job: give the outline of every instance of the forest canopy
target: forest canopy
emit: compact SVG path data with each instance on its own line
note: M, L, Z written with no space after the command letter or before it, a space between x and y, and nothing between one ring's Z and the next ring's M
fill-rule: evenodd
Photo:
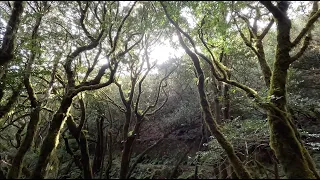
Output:
M167 178L188 179L253 179L288 179L295 178L319 179L320 161L320 104L319 100L320 94L320 34L319 23L320 11L319 1L24 1L0 1L0 179L31 178L78 179L163 179Z

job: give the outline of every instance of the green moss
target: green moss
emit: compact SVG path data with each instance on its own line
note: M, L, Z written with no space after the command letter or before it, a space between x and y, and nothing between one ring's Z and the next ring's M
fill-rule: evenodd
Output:
M289 64L287 62L291 56L285 53L286 51L281 52L278 48L277 51L276 60L274 64L274 70L271 79L271 84L269 92L270 100L273 104L268 112L268 119L270 131L270 146L274 151L276 156L279 160L288 178L316 178L312 172L314 165L310 157L303 146L298 132L296 128L292 123L290 114L287 110L287 92L286 88L287 80L287 72Z
M268 112L269 117L268 117L270 129L270 146L274 151L276 156L279 160L284 169L285 174L289 178L315 178L311 170L309 169L308 164L303 152L303 148L300 143L297 139L295 135L294 131L290 125L287 118L280 115L274 112Z

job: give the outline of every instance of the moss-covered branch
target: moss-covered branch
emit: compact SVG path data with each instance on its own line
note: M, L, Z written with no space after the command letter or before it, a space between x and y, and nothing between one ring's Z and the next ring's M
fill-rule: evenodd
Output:
M44 14L41 14L36 20L36 22L32 32L32 45L33 49L31 52L31 56L29 60L28 61L25 72L23 81L27 91L29 99L32 109L30 117L30 122L28 123L27 130L25 137L17 153L14 158L12 163L12 167L9 171L7 178L11 178L16 179L14 178L19 178L23 164L22 165L25 155L31 146L33 142L36 133L40 119L41 103L39 102L38 101L33 88L30 81L31 70L31 66L32 66L36 58L37 52L34 50L38 47L37 44L38 32L41 21ZM47 3L45 3L43 8L47 10L48 8Z
M198 89L200 101L200 105L201 105L204 116L205 121L212 135L214 135L218 141L227 154L230 161L235 170L236 174L241 178L251 178L250 174L248 172L242 164L240 160L235 153L233 148L229 141L224 137L219 128L211 113L211 112L204 88L204 74L202 69L200 63L198 56L190 50L184 42L180 33L182 30L178 25L170 16L167 11L166 6L163 2L160 2L165 12L166 16L169 20L177 29L177 33L179 40L180 44L191 59L196 70L198 79ZM189 41L191 39L190 35L189 37ZM183 33L184 35L187 33Z

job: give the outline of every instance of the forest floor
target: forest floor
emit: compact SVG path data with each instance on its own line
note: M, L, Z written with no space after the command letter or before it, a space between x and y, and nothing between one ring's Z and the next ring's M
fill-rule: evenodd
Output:
M175 178L186 179L193 179L195 170L195 164L194 162L195 156L198 150L199 143L194 142L200 142L201 132L201 126L200 124L182 128L171 135L147 155L144 161L138 165L132 174L131 178L136 179L164 179L169 178L178 161L179 158L191 147L190 151L179 166L176 173ZM301 133L301 137L316 163L318 169L320 169L320 119L301 118L296 123ZM274 166L271 162L268 153L270 150L268 143L268 136L261 138L257 135L252 136L249 131L250 137L253 137L253 141L247 141L251 148L257 148L264 144L264 148L261 148L254 157L260 156L260 162L264 165L268 172L264 172L259 169L259 173L255 172L255 178L274 178ZM198 179L207 178L211 179L215 178L219 178L214 175L214 166L209 164L208 164L209 159L207 162L200 165L198 171ZM239 140L234 140L233 144L236 149L246 148L243 145L239 146L240 142ZM149 145L146 142L135 147L141 147L135 150L137 153ZM280 178L285 178L280 165L278 165L279 173ZM223 157L218 157L218 159L211 158L211 163L216 163ZM245 138L248 139L249 135L246 135ZM262 126L258 124L257 126Z

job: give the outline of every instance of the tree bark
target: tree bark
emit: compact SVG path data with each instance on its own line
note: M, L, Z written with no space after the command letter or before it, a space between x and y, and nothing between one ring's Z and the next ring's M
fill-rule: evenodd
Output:
M10 179L16 179L20 176L23 164L24 157L27 152L31 146L32 143L40 120L40 115L41 107L39 106L33 110L31 114L30 121L27 128L27 132L23 141L19 149L12 162L12 165L8 173L7 178Z
M230 101L229 86L231 86L225 83L223 83L223 119L224 121L229 120L231 119L230 112Z
M112 156L112 149L113 151L112 146L113 146L112 133L110 132L109 131L106 135L106 141L108 141L108 143L106 143L107 147L108 157L108 162L105 173L105 177L106 179L110 179L110 169L111 171L113 157Z
M275 155L279 160L283 168L287 178L316 178L318 172L314 172L314 163L301 141L297 130L293 123L287 107L287 91L286 87L287 81L287 72L290 65L293 61L289 53L292 48L292 44L290 41L290 36L291 22L287 15L287 11L289 6L288 2L280 1L276 7L271 2L261 2L273 15L275 17L277 26L277 39L276 58L273 67L273 72L269 91L270 101L274 106L268 110L268 121L270 129L270 146L274 151Z
M204 79L205 81L203 70L202 70L198 56L189 49L186 45L182 38L180 33L184 33L181 29L177 24L177 23L172 20L168 14L165 6L162 1L161 4L164 10L167 17L172 24L175 25L180 44L191 59L196 70L198 81L198 86L197 84L200 101L200 104L204 115L204 119L212 135L214 135L218 142L227 154L229 160L232 165L233 166L238 177L247 179L251 178L250 174L248 172L245 168L241 161L235 153L233 148L229 141L227 140L221 132L219 128L217 123L213 117L210 108L204 88Z
M21 1L15 1L13 5L13 9L8 23L6 29L3 39L0 51L0 77L1 81L0 90L0 100L1 102L4 94L5 80L5 79L8 63L14 59L14 53L16 37L16 34L18 30L21 20L24 9L24 6L25 2ZM11 97L8 98L8 101L6 105L4 105L0 106L0 118L1 118L7 114L11 109L14 104L18 98L22 87L19 85L20 86L13 90ZM36 39L34 37L37 33L38 27L40 23L41 19L41 17L37 19L37 21L36 26L35 26L32 39Z
M264 48L263 47L262 40L260 39L259 38L256 42L256 46L255 44L258 54L259 54L258 59L260 67L261 70L263 75L266 86L267 87L271 86L270 85L271 71L270 67L267 62L265 56Z
M23 82L26 88L32 109L31 110L30 120L28 124L27 131L24 139L16 155L13 160L11 169L10 169L8 174L8 178L13 178L14 179L19 178L21 171L23 165L22 165L25 155L33 143L40 119L41 103L39 102L38 101L33 88L30 81L31 69L31 67L35 60L37 54L34 49L33 51L32 49L31 54L31 55L28 61L25 72ZM33 48L37 48L36 39L37 41L38 32L39 28L43 15L41 15L37 17L35 25L33 28L32 35L32 41L33 39L32 46ZM15 4L16 6L16 1ZM13 49L13 44L12 47Z
M110 124L110 131L108 128L106 131L106 140L105 142L106 146L106 150L108 154L108 158L107 165L105 172L105 177L106 179L110 179L110 172L112 165L113 158L112 156L113 140L113 136L111 130L111 129L115 128L113 127L113 123L114 119L109 106L109 104L107 101L107 107L109 116Z
M72 150L69 145L68 138L64 137L63 138L65 143L65 147L68 154L73 157L72 163L74 162L77 167L82 171L83 171L83 168L81 163L80 160L79 156L75 156Z
M219 178L220 179L226 179L228 177L227 164L226 163L227 161L223 159L221 159L220 163L221 161L221 163L219 167L219 173L220 171Z
M219 84L221 83L219 82L213 77L211 78L213 78L213 82L212 84L213 88L212 88L214 93L213 96L214 94L213 100L214 116L216 120L217 123L220 124L221 124L222 120L221 119L221 110L219 96L220 96L220 92L218 87L218 83Z
M179 32L178 31L178 35L180 43L186 52L191 58L193 62L195 68L197 72L198 80L198 86L197 84L200 101L200 103L204 115L204 119L212 135L214 135L217 140L222 147L225 151L226 152L229 159L236 172L238 177L243 178L251 178L250 174L248 172L243 165L241 161L235 153L233 148L229 141L227 140L221 132L216 122L211 113L209 105L204 89L204 74L200 65L200 62L197 56L185 45Z
M49 163L51 156L52 152L54 151L57 146L59 142L59 137L60 131L65 122L66 116L69 112L70 107L72 102L72 97L66 95L62 101L58 110L55 114L51 123L48 134L47 135L44 140L42 147L41 145L40 155L35 168L32 175L32 178L39 179L43 179L46 177L47 171L47 166Z
M72 117L73 116L68 116L67 121L67 125L69 130L73 136L77 141L80 147L81 155L81 160L82 168L85 180L86 179L93 179L93 176L90 161L88 146L87 137L86 139L85 135L81 129L79 133L77 126Z
M315 178L314 174L309 168L308 162L304 154L304 148L297 138L292 126L290 124L290 119L283 112L287 112L286 101L286 88L285 86L287 78L287 69L284 69L282 65L276 62L274 66L274 73L271 79L270 97L273 97L280 98L280 99L272 101L281 112L272 110L268 110L268 120L270 128L270 145L274 151L276 156L279 160L288 178Z
M10 17L9 21L7 25L5 35L4 34L2 45L0 51L0 66L2 66L6 64L14 58L14 55L13 55L16 37L16 35L21 19L22 14L24 9L24 6L25 2L21 1L15 1L13 7L12 13Z
M125 141L126 140L128 136L129 128L131 120L132 112L131 107L127 107L126 109L125 116L125 122L123 128L123 141Z
M86 179L93 179L92 170L91 171L90 161L88 145L87 139L83 131L81 131L80 134L80 140L81 158L81 162L83 166L83 171L85 180Z
M121 162L120 175L120 179L125 179L127 175L129 169L130 157L132 146L134 142L136 136L134 135L136 134L131 134L133 135L128 136L125 142L124 143L124 148L122 153Z
M103 130L103 125L104 119L103 117L99 117L101 118L97 119L97 142L95 150L94 160L93 163L92 170L94 174L99 171L101 170L101 165L103 158L103 145L104 147L103 138L104 137Z

